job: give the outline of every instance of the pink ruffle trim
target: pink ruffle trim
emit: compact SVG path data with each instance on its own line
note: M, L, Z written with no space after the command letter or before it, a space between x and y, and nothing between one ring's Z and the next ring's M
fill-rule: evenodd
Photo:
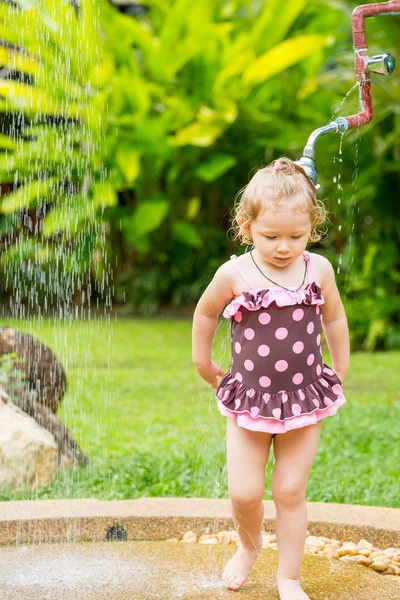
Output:
M287 291L286 289L274 287L272 288L256 288L242 294L227 305L223 312L223 317L229 319L234 316L241 306L252 311L267 307L274 301L278 307L289 306L299 304L320 305L325 303L319 282L314 281L299 290Z
M240 413L227 409L219 398L217 404L220 412L225 416L236 419L238 426L254 431L264 432L272 434L282 434L288 431L310 425L314 424L326 417L335 415L339 407L346 402L344 395L340 394L332 405L322 409L316 409L310 413L293 416L282 421L272 418L265 418L261 417L253 418L249 413L245 412Z

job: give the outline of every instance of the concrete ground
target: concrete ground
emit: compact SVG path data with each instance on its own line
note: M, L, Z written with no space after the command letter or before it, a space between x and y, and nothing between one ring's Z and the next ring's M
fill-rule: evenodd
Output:
M248 579L239 591L228 590L221 580L221 574L224 566L237 549L226 546L143 541L139 542L113 542L66 544L46 544L31 546L0 546L0 600L113 600L201 600L226 600L241 597L256 600L279 600L273 577L277 568L277 553L269 549L263 549ZM357 565L347 564L312 555L305 555L302 565L301 580L304 589L312 600L395 600L400 598L400 583Z

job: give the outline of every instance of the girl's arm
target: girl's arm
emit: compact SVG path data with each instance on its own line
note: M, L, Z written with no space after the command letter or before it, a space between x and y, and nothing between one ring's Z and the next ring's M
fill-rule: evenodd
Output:
M321 283L322 293L326 302L321 305L322 319L322 325L329 350L332 360L332 365L334 370L343 384L349 368L350 362L350 343L348 326L345 311L336 283L334 270L331 264L328 260L321 256L322 261L323 275Z
M192 359L200 375L215 387L217 373L225 374L218 367L218 372L211 373L214 371L211 359L211 350L219 316L227 302L233 297L231 267L228 263L224 263L216 272L212 280L200 298L194 312L192 332ZM211 375L213 382L209 379Z

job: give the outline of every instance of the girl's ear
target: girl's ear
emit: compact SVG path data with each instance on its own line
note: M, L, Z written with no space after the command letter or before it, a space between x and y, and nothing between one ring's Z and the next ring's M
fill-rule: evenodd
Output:
M251 234L251 229L249 224L242 228L242 225L245 221L245 219L240 217L236 220L240 228L241 227L243 233L250 238L253 242Z

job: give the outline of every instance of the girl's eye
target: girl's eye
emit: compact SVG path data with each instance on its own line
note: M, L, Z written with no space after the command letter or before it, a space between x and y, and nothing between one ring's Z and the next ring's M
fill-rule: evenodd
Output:
M292 239L299 239L303 236L292 236ZM275 237L265 236L268 239L275 239Z

